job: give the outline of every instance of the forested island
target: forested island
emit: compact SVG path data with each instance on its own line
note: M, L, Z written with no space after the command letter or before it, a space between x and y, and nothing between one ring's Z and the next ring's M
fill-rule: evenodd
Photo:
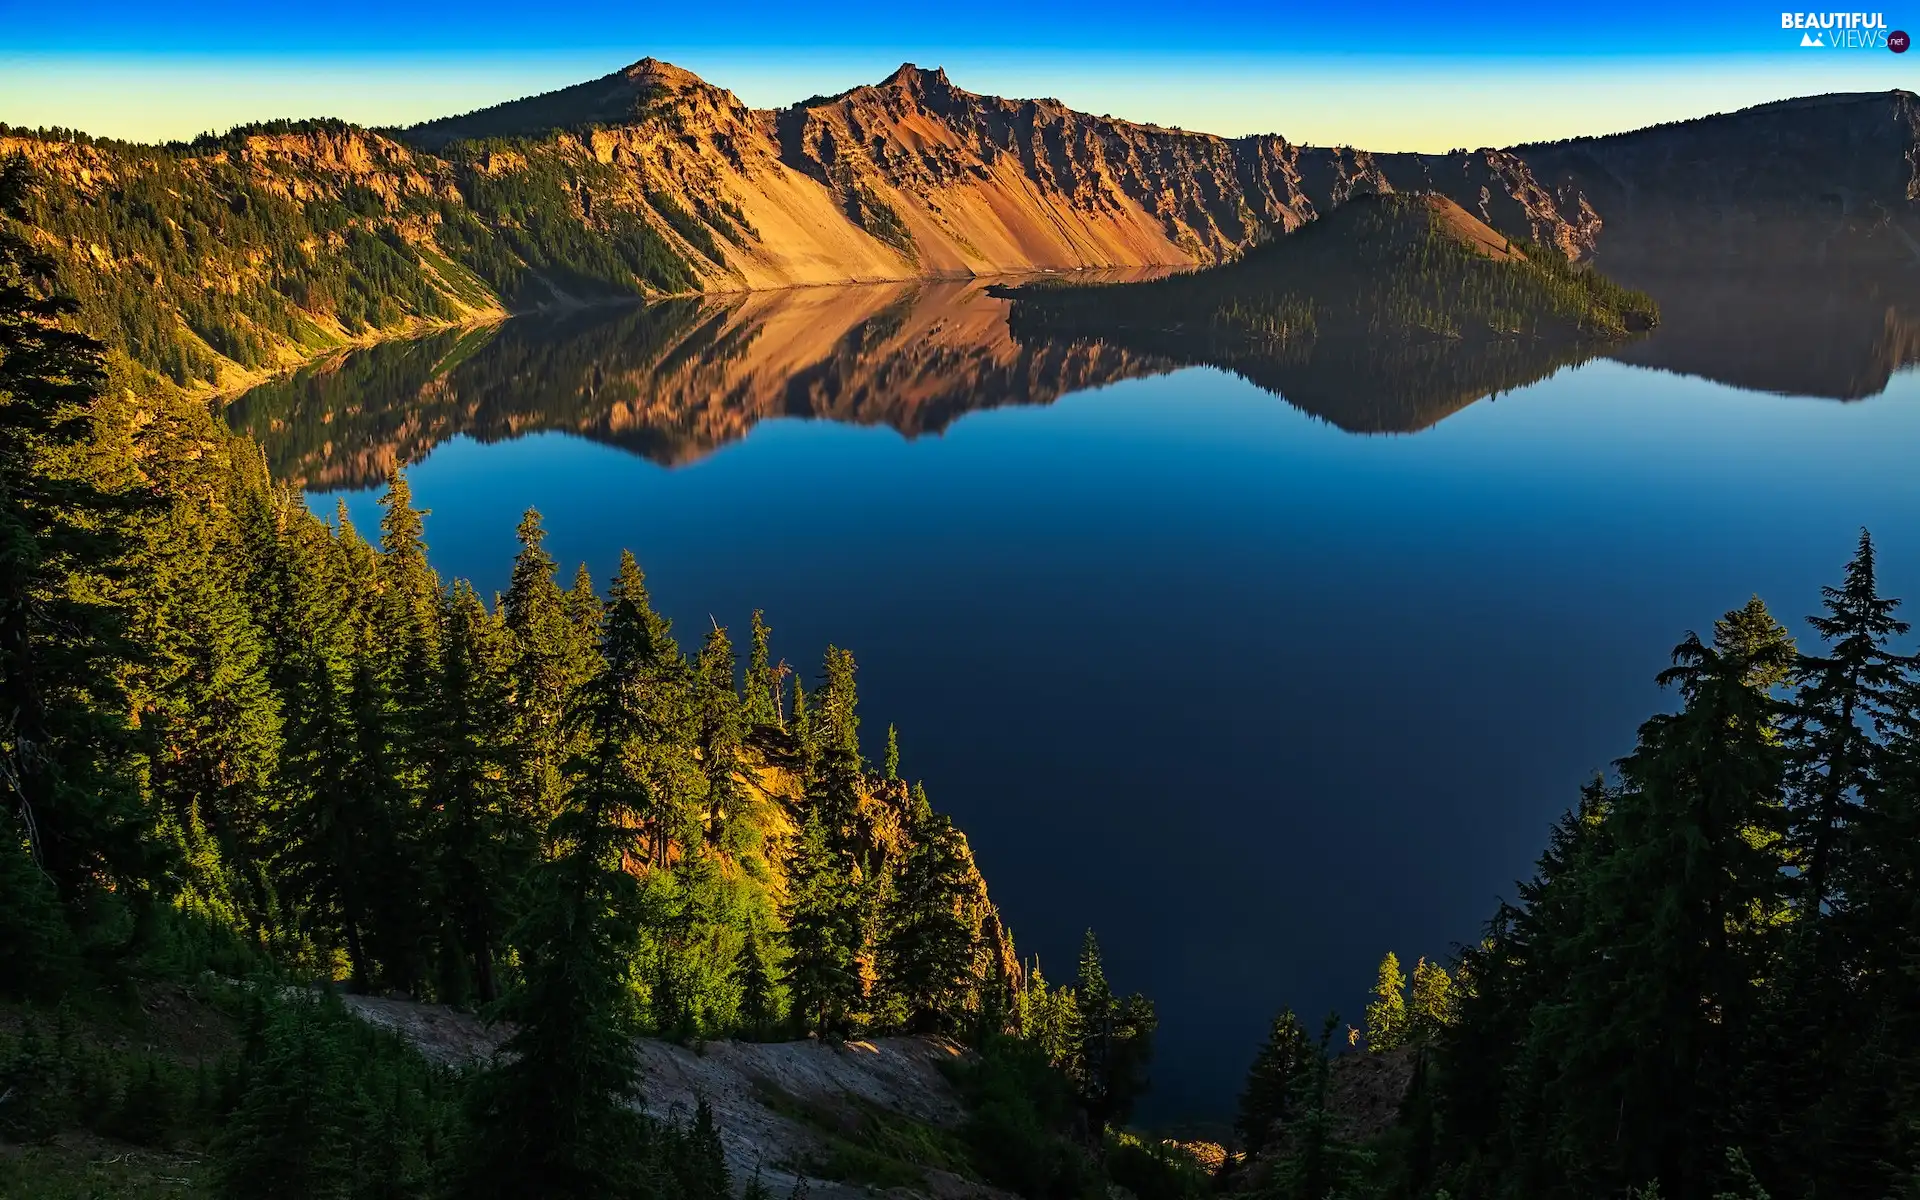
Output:
M1352 431L1419 429L1486 395L1516 388L1615 347L1659 323L1653 299L1615 283L1590 266L1570 263L1556 248L1518 241L1497 233L1442 195L1415 193L1356 196L1302 230L1252 248L1233 263L1137 284L1082 284L1056 279L998 289L1014 302L1010 323L1017 337L1099 342L1134 353L1229 369Z
M1920 959L1920 671L1865 534L1812 624L1821 643L1799 648L1758 599L1674 647L1674 711L1651 717L1613 775L1582 788L1523 889L1470 944L1419 960L1409 981L1389 955L1362 1025L1283 1010L1253 1059L1234 1132L1208 1148L1133 1127L1132 1112L1150 1081L1153 1004L1109 983L1091 932L1070 982L1052 983L1020 956L961 835L903 770L895 735L863 734L853 654L829 647L817 672L789 667L759 613L737 642L719 623L682 645L630 555L608 580L563 575L529 512L508 589L495 598L435 575L403 471L389 477L378 532L320 518L268 477L259 448L183 391L109 386L107 349L79 330L52 260L23 235L32 171L16 158L1 175L0 280L0 753L9 797L0 866L0 1176L9 1196L784 1198L834 1186L954 1195L1185 1200L1226 1191L1289 1200L1626 1196L1686 1200L1899 1196L1919 1188L1920 1034L1910 1014ZM713 1107L645 1112L636 1038L701 1052L752 1044L879 1056L891 1037L941 1046L959 1115L946 1122L856 1106L825 1113L771 1087L762 1108L820 1130L818 1157L739 1165ZM1458 272L1487 337L1619 337L1650 315L1639 298L1550 258L1390 241L1439 272ZM1208 309L1207 328L1276 345L1379 323L1480 337L1411 287L1373 313L1332 291ZM495 1030L498 1052L452 1062L365 1018L367 999ZM1415 199L1352 209L1391 222L1439 212ZM1253 278L1260 250L1241 265L1146 288Z

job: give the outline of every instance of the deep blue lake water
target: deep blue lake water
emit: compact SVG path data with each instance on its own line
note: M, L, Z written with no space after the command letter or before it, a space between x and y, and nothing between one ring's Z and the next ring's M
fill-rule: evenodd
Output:
M1356 1025L1376 961L1391 947L1407 962L1473 938L1584 780L1630 748L1636 725L1665 702L1651 681L1676 641L1757 592L1799 632L1865 524L1879 539L1887 591L1920 594L1920 376L1896 373L1879 393L1855 402L1754 392L1602 358L1462 409L1412 434L1356 436L1222 371L1009 356L998 304L967 287L902 307L816 289L758 323L695 309L666 333L689 341L638 364L586 346L569 360L501 349L485 382L465 382L444 345L416 364L248 409L277 466L327 512L340 496L363 529L377 524L375 468L405 457L438 568L491 591L505 586L519 513L538 506L565 574L582 560L602 579L631 547L688 645L714 620L743 631L752 608L765 609L781 656L812 665L830 641L855 650L869 745L898 724L904 766L965 829L1021 949L1065 980L1084 928L1099 929L1116 985L1150 993L1162 1012L1150 1118L1224 1116L1271 1011L1288 1003L1313 1020L1336 1006ZM627 326L607 336L628 347L661 332Z

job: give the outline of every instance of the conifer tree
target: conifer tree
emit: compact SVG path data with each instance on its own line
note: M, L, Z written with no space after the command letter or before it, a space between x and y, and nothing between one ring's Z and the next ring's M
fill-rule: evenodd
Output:
M1083 941L1074 996L1074 1059L1072 1073L1091 1126L1098 1132L1125 1121L1145 1089L1156 1018L1150 1003L1140 996L1116 997L1105 978L1100 947L1091 929Z
M354 985L363 987L373 979L375 965L367 940L374 908L371 875L386 852L381 797L363 791L364 757L351 703L355 670L351 584L341 549L326 526L302 514L291 522L286 543L288 581L287 610L279 616L285 623L285 737L281 770L282 794L271 825L280 846L274 867L288 894L295 897L302 926L323 945L345 949Z
M1423 1044L1434 1040L1453 1019L1453 982L1445 968L1422 957L1417 962L1412 976L1411 1001L1408 1017L1408 1033Z
M407 767L415 723L398 691L403 685L386 661L381 636L382 595L379 557L353 527L343 501L337 514L337 550L344 567L346 609L347 723L352 738L347 767L348 801L362 825L359 836L368 857L359 869L365 904L363 934L366 951L386 985L412 993L422 977L429 922L418 901L424 886L423 833L417 775Z
M29 200L30 166L18 155L0 165L0 767L8 781L7 818L0 840L21 846L67 907L69 917L89 932L98 926L98 906L145 896L151 845L128 772L130 748L119 679L121 667L135 653L125 637L126 613L103 595L102 581L119 569L134 501L124 491L105 488L75 461L77 451L91 436L104 377L101 345L59 325L78 305L51 290L52 262L15 231Z
M709 1102L703 1097L697 1102L694 1120L685 1136L678 1163L677 1196L689 1200L732 1200L729 1177L723 1149Z
M1682 711L1643 724L1635 752L1620 763L1623 786L1612 798L1608 819L1613 845L1588 884L1591 908L1581 936L1585 946L1564 985L1568 997L1557 1047L1562 1160L1575 1164L1579 1186L1621 1186L1655 1179L1673 1197L1707 1196L1724 1164L1731 1115L1726 1109L1746 1049L1737 1039L1753 1022L1782 903L1781 792L1785 766L1778 701L1761 684L1792 662L1784 638L1727 637L1712 647L1691 635L1674 650L1674 666L1659 678L1682 696Z
M708 636L694 668L700 758L705 777L707 800L706 835L710 845L726 842L728 820L737 816L745 793L737 778L743 732L741 706L734 688L734 657L725 629L716 625Z
M1338 1015L1329 1015L1301 1083L1295 1141L1288 1156L1279 1163L1268 1192L1277 1200L1333 1200L1353 1194L1370 1164L1370 1155L1344 1143L1334 1132L1333 1116L1327 1105L1331 1074L1328 1047L1339 1022Z
M1396 1049L1406 1041L1408 1033L1408 1018L1406 1006L1406 980L1396 955L1389 950L1380 962L1373 997L1366 1010L1366 1040L1369 1051L1380 1052Z
M800 694L796 691L796 717L804 722L804 743L811 751L811 771L808 777L808 804L818 811L835 848L849 849L861 800L866 789L863 762L859 749L855 666L851 653L831 645L826 653L822 687L809 698L803 715Z
M351 1144L345 1124L351 1107L345 1089L350 1067L342 1059L342 1044L327 1034L319 1002L300 1000L288 1006L265 1030L265 1040L244 1097L222 1133L217 1155L219 1193L234 1200L270 1195L309 1200L343 1195L351 1167Z
M175 501L161 521L146 563L150 581L138 619L138 634L149 650L133 694L151 802L162 828L174 842L183 870L184 900L232 927L247 929L264 941L270 935L271 889L262 867L272 847L265 825L272 803L281 744L281 708L267 676L267 650L234 571L240 561L237 543L219 514Z
M1838 994L1845 1004L1842 1020L1822 1011L1814 1028L1829 1035L1815 1044L1825 1053L1808 1067L1808 1074L1828 1084L1810 1124L1817 1140L1796 1129L1808 1144L1805 1177L1836 1194L1887 1195L1920 1175L1920 1156L1911 1133L1913 1114L1920 1111L1920 1019L1911 1000L1920 987L1920 873L1920 660L1908 659L1887 720L1877 775L1856 819L1844 909L1833 920L1840 943L1849 951L1840 961L1845 987L1813 989L1807 979L1789 977L1783 984L1797 995L1814 991L1816 1002ZM1819 1178L1846 1172L1852 1179Z
M503 1001L502 1015L517 1026L500 1059L477 1084L471 1118L474 1135L464 1165L463 1194L477 1198L539 1195L584 1199L621 1193L632 1182L644 1151L645 1128L634 1109L640 1083L630 1044L634 1032L626 998L642 921L636 880L627 868L638 818L652 807L645 783L631 762L631 748L645 734L644 687L653 654L644 592L630 554L613 585L602 632L602 668L568 708L567 723L587 747L569 766L579 783L548 837L555 856L537 871L532 904L513 937L522 961L522 982Z
M741 1023L747 1035L756 1040L766 1039L780 1023L781 1017L774 975L758 932L750 927L743 941L733 976L740 992L739 1010Z
M573 584L563 595L562 605L566 616L568 633L565 645L565 671L571 687L578 688L599 669L601 627L604 611L587 566L583 562L577 566Z
M822 753L851 761L856 772L863 768L858 736L859 722L857 711L856 665L850 651L829 645L825 657L822 686L815 699L815 722Z
M897 781L899 777L899 751L896 726L890 724L888 728L884 764L884 777L889 781Z
M561 720L578 682L574 659L579 626L570 619L566 599L554 578L555 563L543 548L545 534L537 511L529 509L516 529L520 547L501 607L505 623L514 640L515 658L511 674L515 722L513 785L515 804L527 822L542 828L556 813L565 790L563 768L572 751ZM585 605L576 602L575 618Z
M1246 1154L1256 1155L1266 1148L1274 1134L1298 1112L1302 1082L1314 1065L1314 1051L1307 1035L1291 1009L1284 1009L1274 1017L1266 1039L1256 1055L1241 1094L1235 1126Z
M1076 998L1071 988L1050 988L1036 958L1026 969L1024 984L1017 995L1015 1017L1020 1037L1037 1048L1050 1065L1065 1070L1070 1069L1077 1053L1076 1037L1078 1026Z
M1614 792L1596 779L1582 790L1580 804L1555 823L1532 877L1520 885L1520 904L1500 904L1482 942L1462 950L1454 1020L1436 1050L1440 1078L1447 1084L1436 1100L1441 1159L1474 1164L1483 1175L1473 1177L1479 1189L1513 1188L1520 1195L1546 1188L1554 1116L1543 1095L1554 1072L1560 1024L1540 1021L1539 1014L1550 1006L1564 1007L1563 987L1578 959L1577 945L1588 923L1587 885L1609 842L1605 820Z
M951 1032L959 1029L975 990L973 968L978 930L968 922L963 906L969 862L961 836L944 815L933 813L922 792L912 795L909 822L910 844L903 867L894 878L882 912L877 961L878 989L897 1020L908 1032Z
M817 768L818 752L813 715L808 706L808 695L802 681L796 673L793 681L791 713L786 725L792 735L801 779L811 780Z
M787 893L783 913L787 954L785 966L790 1018L799 1034L813 1033L825 1038L839 1035L860 994L853 960L860 947L859 911L844 857L833 849L818 809L809 811L786 859Z
M410 486L403 472L395 469L380 500L383 511L381 536L375 641L399 715L399 745L409 790L416 792L424 789L422 753L419 747L431 698L439 639L441 586L428 560L424 534L425 512L413 507Z
M778 726L782 722L780 699L782 687L781 675L771 660L770 643L771 631L764 621L763 612L757 609L752 614L750 651L744 682L744 695L741 716L746 732L764 726Z
M513 653L507 632L466 581L459 581L444 600L438 685L427 731L433 890L444 926L440 934L439 989L443 1000L496 1000L500 990L495 958L507 930L512 892L535 858L539 834L516 817L508 790L509 748L514 723L508 692Z
M637 675L635 684L644 730L637 749L637 760L649 791L651 806L645 824L651 835L650 861L664 865L672 845L691 848L705 841L707 777L699 761L700 715L695 700L695 675L672 636L671 622L653 608L642 571L630 553L624 555L621 568L622 586L636 614Z
M1908 625L1894 616L1898 603L1877 593L1874 546L1864 529L1840 587L1823 587L1825 614L1808 617L1808 622L1831 649L1829 655L1803 655L1794 668L1799 691L1791 714L1794 745L1791 842L1803 885L1802 904L1815 911L1830 901L1845 872L1844 858L1861 798L1872 786L1881 749L1872 729L1892 712L1901 678L1899 659L1887 648L1890 640L1907 632Z

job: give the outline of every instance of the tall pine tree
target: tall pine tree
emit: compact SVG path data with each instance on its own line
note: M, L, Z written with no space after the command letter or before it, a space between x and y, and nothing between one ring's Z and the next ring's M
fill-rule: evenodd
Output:
M540 1195L581 1200L626 1194L640 1174L647 1131L638 1114L639 1080L631 1045L629 978L643 916L632 866L636 828L651 805L645 780L633 766L632 751L646 731L645 688L654 653L644 590L629 554L613 587L602 630L602 667L567 709L566 724L586 748L568 767L578 782L548 836L553 856L537 873L531 907L516 929L514 942L522 961L522 982L503 1001L502 1015L517 1027L498 1061L477 1084L471 1115L474 1136L463 1166L462 1194L478 1198Z
M132 785L120 671L135 652L125 636L126 612L108 597L107 578L120 570L133 499L125 492L103 488L80 460L79 452L91 436L104 377L102 346L59 325L78 305L52 291L53 262L23 239L12 222L25 217L31 167L17 154L0 166L0 780L8 796L2 854L26 853L33 866L4 868L5 880L25 879L36 869L86 936L107 927L101 911L147 895L152 843Z

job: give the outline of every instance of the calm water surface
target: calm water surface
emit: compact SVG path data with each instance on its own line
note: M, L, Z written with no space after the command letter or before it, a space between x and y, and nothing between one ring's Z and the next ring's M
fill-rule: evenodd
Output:
M1424 397L1393 435L1356 435L1233 376L1206 367L1175 370L1099 347L1014 346L999 302L961 287L859 289L586 317L383 351L241 401L233 418L265 441L277 472L372 529L380 472L407 460L437 566L489 590L505 587L519 513L537 505L565 572L583 560L603 579L630 546L686 641L713 619L742 631L753 607L766 609L780 655L813 664L830 641L856 650L869 745L898 723L904 765L965 828L1022 950L1065 979L1084 927L1097 925L1117 984L1153 995L1162 1014L1151 1118L1223 1116L1272 1009L1359 1014L1380 953L1440 955L1477 932L1583 780L1629 749L1635 725L1665 701L1651 682L1672 643L1757 591L1798 629L1865 524L1879 537L1889 591L1920 594L1920 377L1848 362L1879 393L1855 402L1757 392L1601 359L1486 400Z

